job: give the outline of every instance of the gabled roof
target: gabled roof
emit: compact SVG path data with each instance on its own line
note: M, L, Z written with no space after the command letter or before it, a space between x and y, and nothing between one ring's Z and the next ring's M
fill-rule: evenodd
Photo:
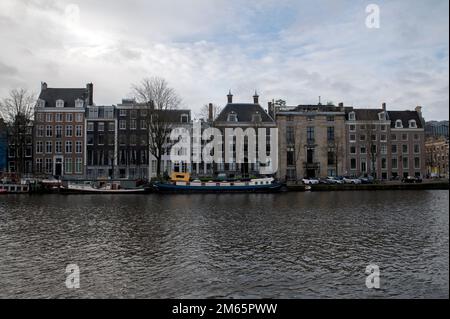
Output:
M419 128L423 128L421 119L417 111L388 111L388 116L391 122L391 127L394 128L397 120L401 120L402 122L403 128L409 128L409 121L411 120L415 120L418 129Z
M78 98L85 102L88 96L87 88L48 88L41 91L41 92L38 98L45 101L45 107L56 107L56 101L60 99L64 101L64 107L73 108L75 107L75 102Z
M216 122L228 122L228 114L233 113L237 114L237 123L242 122L252 122L253 120L252 118L254 114L259 113L261 116L261 121L264 123L274 123L274 121L259 104L247 103L228 103L224 108L219 115L215 121Z

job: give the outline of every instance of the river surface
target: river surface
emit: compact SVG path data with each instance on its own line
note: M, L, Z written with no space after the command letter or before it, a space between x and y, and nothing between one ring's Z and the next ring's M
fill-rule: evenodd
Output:
M376 191L266 194L174 195L0 195L0 298L449 298L449 191ZM68 289L65 284L67 264L76 264L80 270L80 289ZM366 288L366 268L370 264L380 268L380 289Z

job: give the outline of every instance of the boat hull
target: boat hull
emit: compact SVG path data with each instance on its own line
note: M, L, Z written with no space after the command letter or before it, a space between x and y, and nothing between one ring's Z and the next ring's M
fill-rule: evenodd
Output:
M91 189L74 189L61 187L59 190L60 193L65 194L144 194L148 193L152 190L148 188L136 189L127 189L113 190Z
M282 184L278 183L274 183L269 185L257 185L235 186L205 186L177 185L161 183L159 184L155 184L153 187L156 192L163 193L263 193L278 192L282 189Z

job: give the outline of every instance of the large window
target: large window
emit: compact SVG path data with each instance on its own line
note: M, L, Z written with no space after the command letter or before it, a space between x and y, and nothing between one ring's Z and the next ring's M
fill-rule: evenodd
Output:
M295 151L293 147L288 147L287 150L287 165L290 166L294 166L295 164Z
M356 170L357 166L357 162L355 158L351 158L350 162L350 166L351 170Z
M82 172L82 158L76 158L75 171L76 174L81 174Z
M307 127L307 142L310 143L314 143L315 136L314 131L314 127Z
M62 138L63 132L62 133L63 129L63 126L61 125L57 125L55 128L55 132L56 138Z
M47 154L51 154L52 152L52 142L50 141L46 141L46 152Z
M327 141L330 142L334 142L335 138L335 128L333 127L327 127Z
M66 128L66 137L72 137L73 135L73 126L71 125L67 125Z
M53 127L51 125L47 125L49 126L46 126L46 137L52 137L53 135Z
M65 144L65 153L67 154L71 154L73 150L72 147L73 149L72 141L66 141Z
M294 127L290 126L287 126L286 131L286 142L289 146L289 144L293 144L295 143L294 134Z
M65 161L64 164L65 162L65 167L64 169L66 174L71 174L72 172L72 158L68 157L66 157L64 161Z

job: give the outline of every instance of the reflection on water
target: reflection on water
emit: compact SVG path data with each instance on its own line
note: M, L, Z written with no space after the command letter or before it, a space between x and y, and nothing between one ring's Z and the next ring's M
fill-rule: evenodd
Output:
M0 298L62 297L83 298L87 297L191 298L215 297L222 298L318 298L449 297L449 191L419 191L373 192L290 193L282 194L142 195L0 196ZM66 264L76 263L81 269L81 289L69 291L64 285ZM377 291L365 287L365 269L368 264L377 264L381 270L381 288Z

